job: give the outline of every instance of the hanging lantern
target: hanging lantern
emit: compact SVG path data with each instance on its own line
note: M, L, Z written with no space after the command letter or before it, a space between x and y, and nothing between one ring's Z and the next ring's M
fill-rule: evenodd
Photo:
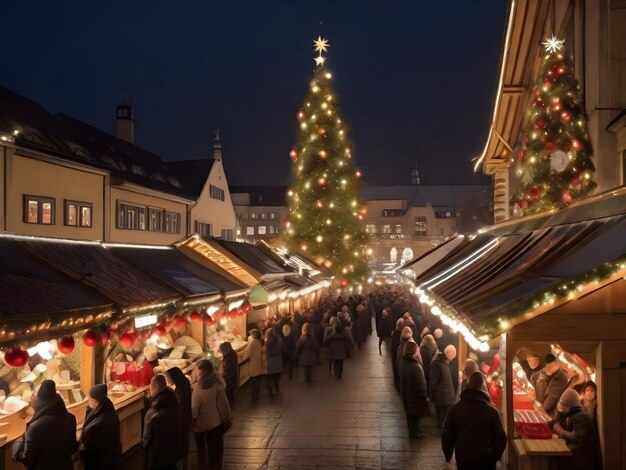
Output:
M191 321L195 323L199 323L202 322L202 316L199 312L195 311L191 313L189 317Z
M89 347L93 347L99 343L101 339L100 335L97 331L93 330L89 330L83 335L82 339L84 344Z
M15 348L6 352L4 356L4 360L7 365L12 368L21 367L27 364L29 357L28 351L17 348Z
M57 341L57 346L60 352L67 355L73 352L75 346L75 342L73 337L69 336L67 337L61 338L61 339Z

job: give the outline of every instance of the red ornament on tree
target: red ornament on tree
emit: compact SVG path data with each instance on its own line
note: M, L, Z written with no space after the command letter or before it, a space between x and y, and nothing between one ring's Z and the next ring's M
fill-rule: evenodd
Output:
M565 204L569 204L571 203L573 199L571 194L569 191L565 191L567 192L564 192L561 198L562 202Z
M190 314L190 319L192 322L199 323L202 321L202 316L199 312L195 311Z
M294 149L293 148L290 152L290 158L293 160L291 161L296 161L298 154L296 150Z
M302 110L300 110L297 115L298 120L301 121L304 119L304 111Z
M535 200L539 199L541 196L541 192L539 188L537 187L533 187L529 189L528 194L528 198Z
M556 144L552 142L548 142L545 144L545 148L547 151L551 151L555 149L556 148Z
M345 278L341 280L341 285L344 287L346 287L348 283L347 278L346 280Z
M97 345L100 341L100 335L97 331L93 330L89 330L83 335L82 340L85 345L89 347L93 347Z
M27 364L29 357L28 351L17 348L15 348L5 352L4 359L5 363L10 367L14 368L23 366Z
M576 151L580 151L582 148L582 146L579 140L575 139L571 142L571 148Z
M517 205L522 209L526 209L528 206L528 201L525 199L521 199L517 201Z
M320 128L318 131L318 134L321 136L325 136L326 134L326 132L324 128Z
M540 118L535 121L535 127L540 129L544 128L545 124L545 121L542 119Z
M572 187L576 187L580 186L581 182L581 180L579 176L578 175L574 175L570 180L570 183Z
M60 352L67 355L73 352L75 346L75 342L73 337L69 336L70 337L64 337L57 341L57 346Z

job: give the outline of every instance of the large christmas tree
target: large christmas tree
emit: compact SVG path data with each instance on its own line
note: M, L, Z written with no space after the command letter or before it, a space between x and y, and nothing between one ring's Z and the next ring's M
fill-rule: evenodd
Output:
M524 215L561 208L588 195L596 186L593 180L594 166L591 160L592 148L588 135L580 85L574 75L573 66L566 54L562 52L563 41L553 37L544 42L546 53L542 65L541 73L533 90L532 100L528 110L522 146L517 155L516 172L520 179L518 188L511 201L517 214Z
M332 85L332 75L324 65L325 58L321 55L330 46L326 40L319 38L314 43L318 55L315 59L316 67L304 105L297 113L299 128L298 145L291 150L292 168L292 184L287 194L288 212L285 229L287 245L291 250L301 252L322 263L334 273L343 286L360 282L368 272L366 253L368 238L362 226L364 210L359 197L360 172L355 169L352 158L352 145L347 136L347 128L341 117L337 105L337 97Z

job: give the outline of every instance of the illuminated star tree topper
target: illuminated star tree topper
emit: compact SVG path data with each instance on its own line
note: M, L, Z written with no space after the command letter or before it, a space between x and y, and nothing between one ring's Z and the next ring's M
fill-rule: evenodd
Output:
M317 66L324 65L326 58L322 56L322 52L327 52L327 48L330 47L329 41L320 37L322 36L318 36L317 40L314 40L314 51L318 52L318 56L314 60Z

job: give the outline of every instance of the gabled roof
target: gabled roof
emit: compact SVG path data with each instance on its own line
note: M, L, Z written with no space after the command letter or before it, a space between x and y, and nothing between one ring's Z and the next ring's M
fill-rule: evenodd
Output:
M170 173L166 165L159 156L134 144L129 143L83 122L63 114L58 114L57 118L91 154L97 156L100 164L110 169L113 175L142 186L182 197L189 197L178 178Z
M15 131L20 131L15 138L16 145L36 151L43 152L69 160L102 167L96 156L83 147L79 140L60 122L37 103L6 88L0 86L0 131L11 134Z
M288 273L261 250L254 245L247 243L227 241L220 239L215 239L215 242L234 255L262 275L273 274Z
M285 186L233 186L229 189L231 194L235 194L246 193L250 195L249 206L286 206L286 193L289 187Z
M176 178L181 182L182 188L196 199L200 196L208 177L215 162L213 158L166 162L165 164L170 174Z

